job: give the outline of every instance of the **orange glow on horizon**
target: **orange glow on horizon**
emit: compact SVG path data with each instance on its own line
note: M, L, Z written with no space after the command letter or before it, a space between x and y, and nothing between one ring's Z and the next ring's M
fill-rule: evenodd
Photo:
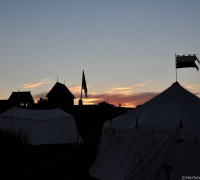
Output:
M85 97L83 100L83 104L86 105L99 105L97 104L104 101L104 99L102 98L93 98L85 99ZM121 107L128 108L136 108L136 105L132 103L123 103L122 102ZM113 104L115 107L119 107L119 104L111 101L110 103L109 101L109 104ZM79 105L78 104L79 99L75 99L75 105Z
M136 105L129 103L124 103L125 104L121 106L123 107L128 108L136 108Z
M104 99L100 98L86 98L88 99L84 98L81 100L83 100L83 104L86 105L94 105L99 103L97 102L100 102ZM78 103L79 99L77 97L75 100L75 103L73 104L78 105Z
M115 87L102 94L96 92L90 91L89 90L88 98L85 98L85 96L83 93L83 104L86 105L97 105L101 102L107 102L110 104L114 105L115 107L119 107L119 106L127 108L134 108L138 106L136 105L142 104L157 94L158 93L152 92L140 92L133 90L135 86L136 87L145 87L149 86L149 81L145 83L137 84L129 86L121 87ZM74 105L78 105L80 97L81 85L75 85L67 88L69 88L69 89L76 98L74 100ZM44 98L47 94L44 92L34 96L34 99L36 103L40 98L40 97Z

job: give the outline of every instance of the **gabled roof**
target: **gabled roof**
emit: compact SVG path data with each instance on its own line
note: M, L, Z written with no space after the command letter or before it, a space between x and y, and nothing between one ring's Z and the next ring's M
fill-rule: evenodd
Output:
M18 102L27 102L31 104L35 103L34 102L33 98L30 92L31 91L24 91L22 92L12 92L12 93L8 100L11 102L15 102L13 103Z
M57 82L49 92L46 96L47 97L53 96L57 94L62 95L63 94L67 95L72 98L74 99L75 97L74 96L65 85L58 82Z

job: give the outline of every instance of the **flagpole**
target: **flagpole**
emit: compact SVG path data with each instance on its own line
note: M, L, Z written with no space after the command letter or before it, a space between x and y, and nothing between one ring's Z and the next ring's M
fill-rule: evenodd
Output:
M177 81L177 74L176 61L176 52L175 54L175 69L176 73L175 71L176 75L176 83Z
M82 99L82 85L81 88L81 94L80 99Z

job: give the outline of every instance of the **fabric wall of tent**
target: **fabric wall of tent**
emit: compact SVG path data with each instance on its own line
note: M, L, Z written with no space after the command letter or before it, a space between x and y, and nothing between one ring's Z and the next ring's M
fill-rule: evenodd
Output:
M93 165L89 171L91 176L93 176L102 180L108 180L112 179L119 180L142 180L146 179L151 180L177 180L182 178L182 176L199 176L200 168L200 99L196 96L185 89L177 82L175 82L167 89L151 100L134 110L105 123L102 132L102 136L96 159Z
M79 133L73 117L59 108L55 109L47 110L43 110L23 109L14 107L3 113L0 116L0 129L7 130L16 131L14 132L19 132L29 137L32 145L49 144L56 144L73 143L82 142L82 139Z

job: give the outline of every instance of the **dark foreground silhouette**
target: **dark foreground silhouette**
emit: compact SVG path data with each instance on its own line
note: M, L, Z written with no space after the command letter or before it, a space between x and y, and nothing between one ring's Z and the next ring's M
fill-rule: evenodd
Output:
M36 145L30 145L29 138L24 137L20 134L13 134L9 132L3 133L0 134L1 153L0 157L1 169L1 180L8 180L12 179L19 180L45 179L72 180L78 180L82 179L95 180L96 178L89 176L88 171L92 165L95 159L101 136L101 133L104 122L111 120L115 117L120 115L128 111L130 109L122 108L118 108L103 102L96 106L75 106L72 111L68 111L74 118L77 126L84 142L84 144L58 144ZM42 109L41 107L37 109Z
M13 179L17 180L19 179L23 180L32 179L57 179L61 180L90 179L96 179L89 176L88 171L91 166L93 162L98 148L99 141L97 139L78 146L74 144L47 145L20 145L4 146L1 151L1 179Z

